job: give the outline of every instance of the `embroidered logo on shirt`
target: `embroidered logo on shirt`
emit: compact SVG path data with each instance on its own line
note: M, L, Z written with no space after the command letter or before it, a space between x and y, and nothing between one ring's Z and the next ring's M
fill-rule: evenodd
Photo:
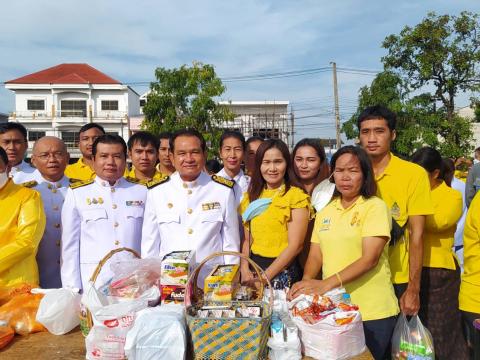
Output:
M350 224L352 226L359 226L360 224L359 212L357 211L355 211L352 217Z
M221 206L219 202L211 202L209 203L203 203L202 206L202 210L204 211L216 209L221 209Z
M331 223L331 219L329 218L323 218L321 222L321 223L319 231L328 231L330 228Z
M143 206L144 202L139 200L132 200L130 201L126 201L126 206L140 207Z
M396 202L394 202L391 208L391 213L392 217L396 220L398 220L400 216L400 208Z

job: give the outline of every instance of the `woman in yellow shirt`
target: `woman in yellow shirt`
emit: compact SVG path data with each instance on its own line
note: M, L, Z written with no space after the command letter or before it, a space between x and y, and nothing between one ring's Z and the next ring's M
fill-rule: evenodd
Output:
M460 287L459 300L459 306L466 331L468 344L472 347L474 332L476 331L473 325L473 321L480 318L480 195L477 194L473 199L470 205L465 222L464 233L464 270Z
M287 145L283 141L276 139L263 141L257 150L255 165L248 191L244 195L239 207L244 221L244 240L242 244L242 252L253 260L264 270L268 279L272 281L274 287L279 288L289 287L296 281L301 280L301 271L296 258L303 248L303 244L309 219L310 209L309 196L299 187L294 186L290 156ZM241 267L242 282L248 282L253 280L253 275L246 262L242 260Z
M337 287L344 286L351 296L352 302L358 305L363 321L366 344L375 359L383 359L386 355L399 309L391 280L387 244L390 238L390 218L387 206L380 198L376 197L376 185L373 171L369 158L363 149L353 146L347 146L338 150L333 156L331 162L334 183L336 187L333 200L324 208L317 213L311 241L312 242L302 281L294 284L289 294L290 299L302 294L316 294L321 295ZM316 275L322 271L322 280L316 280Z
M460 270L453 251L454 239L456 225L462 214L463 205L461 193L446 185L443 178L443 161L439 152L431 147L425 147L415 151L411 161L421 166L427 171L430 183L432 201L434 206L434 214L426 216L423 238L424 247L422 272L420 292L420 307L419 316L431 333L434 341L436 357L440 359L469 359L465 340L462 333L461 322L461 314L459 310L458 296L460 285Z

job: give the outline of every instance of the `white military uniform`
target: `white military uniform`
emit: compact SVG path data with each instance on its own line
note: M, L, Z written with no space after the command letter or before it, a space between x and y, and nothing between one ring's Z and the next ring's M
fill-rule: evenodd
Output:
M240 246L239 227L232 182L216 176L211 177L202 172L194 182L184 182L176 171L170 178L166 178L148 183L149 191L148 191L142 235L142 257L162 257L170 252L178 250L195 250L195 259L196 265L212 253L222 251L239 251ZM206 271L215 264L222 263L238 263L238 258L229 256L224 259L218 257L207 264ZM225 184L214 182L213 178L217 179Z
M147 190L145 186L127 181L125 178L121 178L112 186L106 181L97 176L95 179L79 182L71 185L67 193L62 212L62 245L61 256L62 260L61 271L62 286L85 288L99 262L112 250L123 247L127 247L140 253L140 243L142 236L142 227ZM108 263L103 269L95 284L100 287L112 276ZM123 252L114 258L116 260L133 257L129 253Z
M36 168L33 167L29 164L22 160L23 161L19 164L11 168L9 175L13 180L16 184L22 184L22 183L30 181L35 180L35 172Z
M232 178L226 173L225 168L222 168L217 174L217 175L227 179L229 180L233 180L235 183L234 188L236 203L237 207L239 205L243 197L243 194L248 191L248 189L250 182L250 177L244 174L243 170L240 169L240 172L233 178Z
M61 212L65 197L70 183L68 178L64 176L58 182L51 182L43 178L37 169L34 174L34 180L32 186L28 186L41 194L43 204L46 217L46 224L45 231L40 243L36 257L39 270L40 288L58 288L62 287L60 272L60 251L62 230L61 227Z

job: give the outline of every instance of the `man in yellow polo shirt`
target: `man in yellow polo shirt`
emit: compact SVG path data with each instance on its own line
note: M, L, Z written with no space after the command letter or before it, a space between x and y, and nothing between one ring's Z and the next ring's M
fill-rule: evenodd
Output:
M402 160L390 152L392 143L396 136L396 115L387 108L380 106L373 106L365 109L360 115L357 120L360 144L366 151L372 163L378 188L378 195L386 202L394 222L389 257L393 283L400 306L402 312L407 315L413 315L418 313L420 306L419 294L423 259L423 233L426 215L433 214L433 206L431 198L429 181L426 171L418 165Z
M132 162L132 168L130 171L126 170L126 177L141 183L145 183L151 180L158 180L165 176L161 172L156 169L156 165L158 158L159 141L152 133L141 131L132 135L129 139L127 144L128 148L128 155Z
M104 128L100 125L95 123L88 123L80 128L79 135L79 149L82 155L82 156L76 163L68 165L65 171L65 176L72 179L81 180L89 180L95 178L95 172L93 169L93 164L92 147L95 140L100 136L105 134Z
M459 297L459 307L462 312L462 316L467 332L467 340L470 347L472 346L474 332L473 321L480 318L480 214L480 195L477 194L471 203L468 211L464 229L464 271L461 283Z

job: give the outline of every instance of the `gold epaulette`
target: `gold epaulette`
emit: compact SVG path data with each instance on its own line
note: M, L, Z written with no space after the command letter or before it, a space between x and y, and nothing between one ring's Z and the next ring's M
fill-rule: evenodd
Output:
M82 180L79 179L69 178L69 183L72 184L82 181Z
M71 183L69 187L72 189L76 189L83 186L91 184L94 182L94 179L88 179L90 180L79 181L72 183Z
M145 185L147 182L148 181L142 180L128 176L127 177L126 175L125 180L131 183Z
M220 184L230 188L233 188L235 183L234 181L227 179L221 176L216 175L212 175L212 177L211 177L213 181Z
M18 185L28 188L32 188L36 186L37 184L38 186L38 182L34 180L30 181L28 181L20 184Z
M170 179L170 177L168 176L167 176L160 178L160 179L148 181L146 184L147 188L150 189L151 189L161 184L169 181Z

